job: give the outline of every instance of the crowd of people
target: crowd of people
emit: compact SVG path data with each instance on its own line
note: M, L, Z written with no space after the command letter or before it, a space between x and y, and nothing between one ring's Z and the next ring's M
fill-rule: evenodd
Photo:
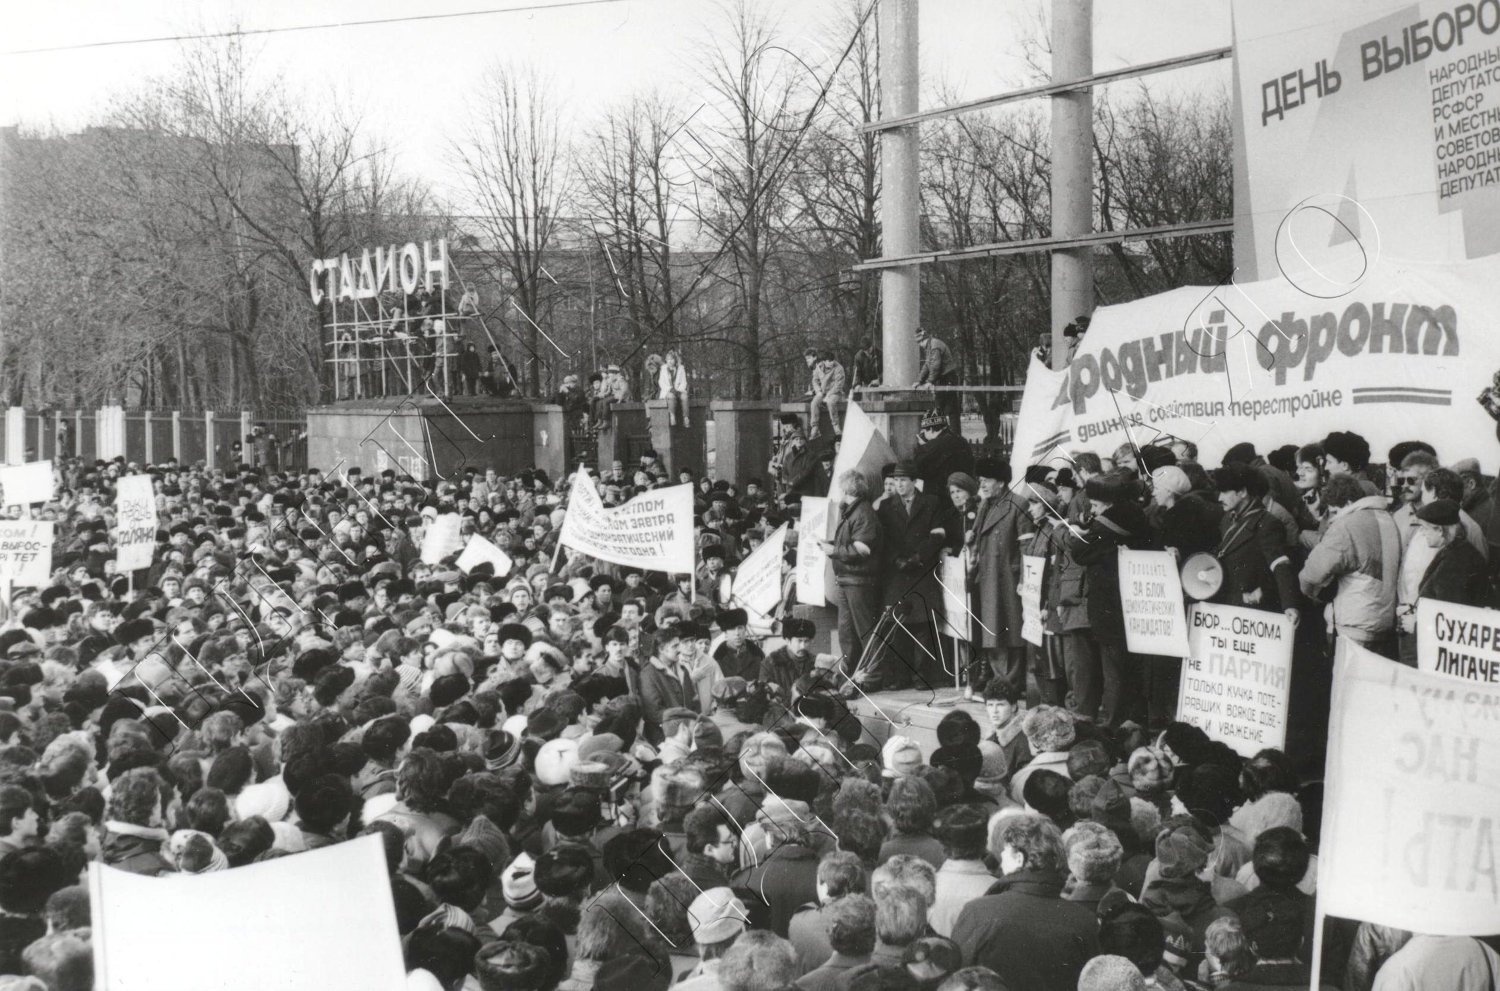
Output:
M1389 493L1362 437L1342 432L1264 456L1240 444L1210 473L1184 441L1036 466L1014 481L1004 463L975 456L934 411L912 460L886 466L884 491L856 471L837 480L842 501L827 549L836 577L838 646L791 594L769 619L718 600L719 579L828 484L836 439L791 424L769 481L710 479L647 455L598 473L607 506L665 484L695 486L696 575L645 573L558 547L569 479L469 469L445 482L399 475L57 460L57 498L26 511L56 525L50 584L14 590L0 634L0 971L0 988L91 988L89 863L151 876L231 870L373 834L381 839L411 989L781 991L1047 991L1308 986L1330 637L1348 637L1400 663L1413 658L1409 617L1418 595L1490 605L1497 530L1491 487L1470 459L1443 466L1428 444L1394 448ZM1214 553L1224 566L1220 601L1291 615L1298 627L1289 743L1245 759L1173 714L1178 660L1130 654L1121 627L1115 557L1120 547ZM1415 987L1492 988L1497 958L1487 943L1331 919L1324 945L1324 984L1353 991ZM970 611L972 659L962 677L983 708L956 706L937 725L935 748L898 732L883 739L851 712L851 698L881 688L953 685L933 568L968 549ZM115 568L115 487L122 474L152 475L160 527L152 567L124 575ZM424 539L448 513L510 556L508 573L423 554ZM1017 561L1023 552L1047 557L1043 648L1021 641ZM164 894L163 953L171 952L170 905Z

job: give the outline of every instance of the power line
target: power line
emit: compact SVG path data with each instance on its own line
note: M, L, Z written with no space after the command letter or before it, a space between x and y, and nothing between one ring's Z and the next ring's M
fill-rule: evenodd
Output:
M540 3L517 6L445 13L411 15L396 17L276 27L243 29L131 39L123 39L8 51L0 53L9 56L50 53L105 47L212 39L239 36L264 35L293 32L441 20L520 12L529 12L620 3L629 0L564 0L556 3Z

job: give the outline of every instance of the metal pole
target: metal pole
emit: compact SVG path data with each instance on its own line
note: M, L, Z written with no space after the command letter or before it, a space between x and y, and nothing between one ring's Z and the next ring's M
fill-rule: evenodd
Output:
M912 254L919 250L920 189L918 126L912 125L881 132L882 186L881 196L882 254L889 257ZM894 117L918 111L919 82L918 63L918 0L882 0L878 14L881 117ZM910 387L917 377L918 359L914 336L920 320L920 266L915 264L882 270L882 384L899 388Z
M1052 168L1051 177L1052 237L1072 237L1092 233L1092 89L1054 94L1051 98ZM1094 308L1092 246L1054 250L1051 256L1051 316L1053 367L1059 371L1067 364L1063 329L1078 316L1090 314ZM1092 0L1052 0L1053 84L1071 81L1092 75Z

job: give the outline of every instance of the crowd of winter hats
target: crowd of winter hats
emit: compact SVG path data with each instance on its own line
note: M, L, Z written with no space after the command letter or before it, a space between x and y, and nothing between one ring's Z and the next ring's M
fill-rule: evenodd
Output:
M1090 927L1082 944L1126 960L1148 981L1191 983L1227 965L1207 937L1208 926L1231 917L1268 960L1308 911L1318 807L1276 750L1247 761L1184 723L1152 736L1131 724L1112 729L995 686L987 712L965 705L942 716L935 745L861 724L811 659L794 685L721 675L715 642L749 621L674 579L555 553L569 480L476 471L422 483L400 474L151 467L160 530L152 566L128 576L114 573L114 486L128 465L59 463L60 500L34 511L56 525L55 575L46 588L16 590L0 638L0 973L47 976L89 958L84 869L91 860L144 875L198 875L316 851L361 834L382 839L402 948L414 987L555 988L759 987L744 975L820 988L836 940L853 987L1031 987L980 939L988 889L1011 872L1084 912ZM739 562L782 517L763 498L725 483L695 482L709 561ZM456 568L459 545L424 563L423 540L448 513L510 555L513 569ZM652 467L603 472L600 488L612 503L669 480ZM684 692L654 709L641 675L675 651ZM812 621L790 616L774 634L793 648L819 634ZM1079 960L1070 980L1110 981L1118 966Z

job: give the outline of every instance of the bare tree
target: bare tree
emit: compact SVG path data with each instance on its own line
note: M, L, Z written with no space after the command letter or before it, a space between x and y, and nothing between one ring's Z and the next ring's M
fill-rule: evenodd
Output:
M481 210L476 222L488 242L481 247L507 277L513 318L531 355L524 376L532 394L540 393L541 377L538 326L546 322L553 297L544 274L544 257L559 233L560 210L571 194L571 163L560 134L559 107L550 82L535 68L497 65L488 70L478 88L467 129L453 149L454 162L466 191Z
M735 370L736 395L761 396L765 363L788 360L768 338L767 279L773 259L782 248L788 210L783 197L801 122L793 107L799 80L789 66L774 23L745 0L731 0L721 8L718 33L710 43L703 67L704 81L714 98L705 127L708 138L695 140L701 157L694 171L705 187L694 212L703 230L722 248L726 264L714 268L713 277L730 292L733 303L721 329L705 329L705 338L732 344L740 351Z

